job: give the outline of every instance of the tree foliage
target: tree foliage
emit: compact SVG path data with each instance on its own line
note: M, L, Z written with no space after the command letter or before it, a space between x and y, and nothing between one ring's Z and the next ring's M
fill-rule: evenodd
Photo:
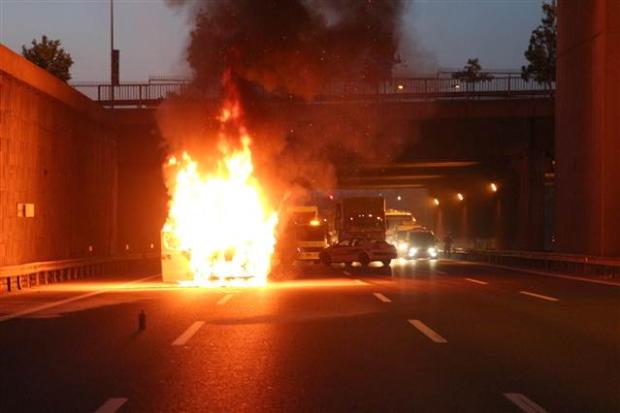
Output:
M455 79L467 82L474 83L482 81L489 81L493 79L493 76L486 72L484 72L478 58L471 58L467 60L467 64L463 68L463 70L453 73L452 76Z
M60 40L50 40L44 34L39 43L33 38L30 49L22 45L22 55L28 60L66 82L71 79L70 68L73 63L71 56L61 46Z
M524 80L528 80L532 79L539 83L545 84L547 88L551 89L552 85L556 78L557 19L556 18L556 2L553 0L549 3L542 4L543 15L542 22L537 28L532 31L528 48L524 54L528 62L528 66L522 66L521 75Z

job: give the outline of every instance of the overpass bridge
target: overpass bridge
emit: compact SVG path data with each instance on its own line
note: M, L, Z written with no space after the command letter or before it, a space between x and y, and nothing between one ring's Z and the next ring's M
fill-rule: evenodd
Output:
M286 144L294 148L301 137L311 136L331 143L322 149L335 167L337 187L341 189L422 189L428 191L429 199L441 199L441 209L443 227L452 227L460 238L492 238L501 233L501 245L517 249L543 249L552 236L548 211L552 208L554 139L553 99L546 94L527 98L480 98L396 100L391 98L325 101L318 102L273 100L263 105L260 112L270 120L276 119L278 130L287 131ZM123 237L131 244L144 244L143 239L156 237L160 228L149 229L150 235L141 235L134 228L141 221L145 230L152 219L143 209L144 199L150 205L165 205L165 192L158 178L163 160L159 151L161 139L156 121L157 108L128 106L106 109L119 134L119 176L123 186L119 200L126 208L121 218L128 223L119 228L131 227ZM338 136L325 136L330 133L346 134L367 131L365 157L360 157L349 144L338 145ZM499 219L488 221L489 209L497 208L484 190L491 181L501 185L502 213ZM461 230L462 206L451 201L458 192L467 196L469 229Z
M396 77L373 86L361 81L347 80L338 80L330 81L310 100L314 103L323 103L345 101L370 101L393 102L432 100L502 99L539 98L546 99L554 94L554 84L550 90L545 85L532 81L524 81L518 73L503 73L486 81L469 82L453 78L444 74L412 77ZM202 98L214 98L206 94L196 92L188 80L177 79L169 81L157 79L143 83L126 83L115 85L87 82L72 83L72 86L91 99L106 107L151 107L159 105L167 97L178 95L193 95ZM281 96L290 102L291 96Z

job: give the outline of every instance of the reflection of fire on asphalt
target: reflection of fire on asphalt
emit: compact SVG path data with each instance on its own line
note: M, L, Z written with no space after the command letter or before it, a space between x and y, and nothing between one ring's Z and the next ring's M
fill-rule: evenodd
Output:
M218 118L221 126L218 147L222 155L215 166L200 165L187 153L178 156L171 156L165 166L165 174L175 174L170 194L168 217L162 231L162 269L164 281L193 285L221 286L262 285L266 283L274 249L277 214L269 204L254 173L251 149L251 139L242 122L241 110L237 98L231 98L225 102ZM236 136L229 136L231 129Z

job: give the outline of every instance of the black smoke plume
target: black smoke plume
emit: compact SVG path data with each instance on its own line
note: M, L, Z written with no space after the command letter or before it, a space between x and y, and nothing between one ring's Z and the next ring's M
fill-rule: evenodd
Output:
M279 194L294 192L305 193L308 189L331 190L336 184L336 165L388 160L400 145L401 137L406 134L385 110L381 111L376 104L370 103L312 105L289 98L295 95L307 101L323 93L330 82L347 81L360 82L372 90L392 75L393 68L399 61L400 25L406 2L397 0L219 0L209 1L167 0L171 6L191 8L194 25L187 49L187 59L194 73L194 86L203 91L218 91L223 73L230 73L240 91L247 124L253 139L252 148L259 176L263 176ZM188 149L195 157L197 152L206 160L218 155L213 153L214 143L213 106L209 103L170 100L159 110L160 125L170 150Z
M239 78L259 85L269 92L281 92L310 98L320 92L322 87L335 79L361 80L373 85L390 77L394 64L398 62L399 24L404 2L397 0L229 0L197 2L185 2L181 0L168 1L175 6L186 4L194 8L195 24L187 50L187 59L194 72L197 85L208 88L217 83L224 70L230 69Z

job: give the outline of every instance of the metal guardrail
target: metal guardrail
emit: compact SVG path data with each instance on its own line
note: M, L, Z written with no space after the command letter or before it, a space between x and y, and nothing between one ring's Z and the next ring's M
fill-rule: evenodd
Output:
M42 262L34 262L25 264L0 267L0 293L13 291L36 286L78 279L88 276L119 274L135 271L148 271L155 270L160 265L160 254L134 254L114 257L74 259Z
M604 276L612 278L620 279L620 258L591 256L583 255L540 252L506 251L496 250L465 250L456 254L460 258L465 260L500 265L554 272L559 272L591 276Z
M401 77L382 82L375 86L359 81L345 81L341 80L328 82L313 100L317 102L325 102L347 100L374 100L395 101L449 99L511 98L534 97L548 98L553 95L553 90L547 89L545 85L532 81L525 81L517 75L495 77L489 81L468 82L447 77ZM175 82L156 82L123 84L113 87L108 84L92 84L84 83L71 85L91 99L97 101L103 105L132 106L153 106L169 96L181 94L187 91L190 86L185 80Z

